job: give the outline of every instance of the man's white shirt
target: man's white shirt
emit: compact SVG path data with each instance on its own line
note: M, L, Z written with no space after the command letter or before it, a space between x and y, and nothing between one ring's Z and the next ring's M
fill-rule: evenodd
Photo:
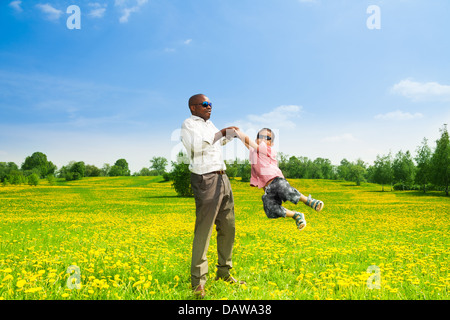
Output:
M189 170L194 173L199 175L222 170L226 170L226 166L223 160L221 147L230 141L232 141L224 137L213 143L216 134L219 130L215 126L210 120L205 120L197 116L191 115L192 116L184 121L181 128L181 140L187 151L190 161Z

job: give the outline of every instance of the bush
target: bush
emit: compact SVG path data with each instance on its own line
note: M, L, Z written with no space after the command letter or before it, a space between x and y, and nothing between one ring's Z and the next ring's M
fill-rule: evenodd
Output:
M47 177L47 182L48 180L49 185L54 186L56 183L56 179L54 175L53 174L49 174Z
M162 176L165 182L166 181L172 181L173 179L172 174L167 172L164 172Z
M78 172L66 172L65 177L66 181L71 181L78 180L82 179L82 177L80 173Z
M9 182L13 185L18 185L27 183L27 177L22 173L24 172L14 170L14 171L11 172L9 176Z
M29 176L28 177L28 184L30 185L37 186L39 183L39 176L35 173L34 173Z
M251 178L251 164L247 161L243 164L241 164L238 170L238 176L240 176L242 182L249 182Z
M173 180L172 185L179 196L193 196L193 193L191 185L190 180L191 173L189 169L189 165L186 160L186 156L181 152L178 154L178 158L177 162L172 162L173 169L170 174Z

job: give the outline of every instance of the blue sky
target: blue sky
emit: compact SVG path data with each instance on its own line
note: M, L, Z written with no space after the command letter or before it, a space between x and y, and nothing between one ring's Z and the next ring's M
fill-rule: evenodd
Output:
M342 0L115 0L0 1L0 161L21 163L35 151L44 152L59 168L73 160L102 167L104 163L113 164L118 158L126 158L133 172L149 166L149 160L155 155L171 159L182 146L177 138L182 121L190 115L186 102L193 93L205 93L213 103L212 120L218 128L236 124L252 136L258 128L270 127L277 132L277 150L289 155L329 158L336 165L344 158L353 161L359 158L371 164L378 154L410 150L413 154L425 136L433 147L443 125L450 122L450 20L450 2L446 0L374 0L370 1ZM69 5L78 5L81 13L80 29L69 29L66 22L73 12L66 12ZM224 150L225 158L246 157L245 148L235 141ZM369 29L367 23L373 13L366 10L374 4L380 9L380 29Z

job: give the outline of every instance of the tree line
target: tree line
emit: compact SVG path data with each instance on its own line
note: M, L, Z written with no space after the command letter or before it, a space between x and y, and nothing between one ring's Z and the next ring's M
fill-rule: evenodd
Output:
M84 177L95 177L104 176L108 177L121 176L131 176L128 162L124 159L119 159L112 165L105 163L102 168L87 164L83 161L72 161L58 170L57 166L47 159L47 155L41 152L34 152L32 155L27 157L20 167L13 162L0 162L0 182L4 185L17 185L24 184L37 185L40 179L47 179L53 184L56 178L60 178L69 181L82 179ZM158 159L153 165L154 159L151 160L152 166L149 168L143 168L140 172L132 174L136 176L143 175L161 175L165 172L159 167L167 165L167 160L158 156ZM160 162L162 158L162 165Z
M424 138L422 142L417 148L414 157L410 151L401 150L394 154L377 155L376 159L371 166L360 159L351 162L346 159L341 160L340 165L333 165L329 159L323 158L310 159L306 157L290 156L282 153L278 154L278 164L286 178L309 179L323 179L351 181L358 185L364 182L381 184L383 192L386 185L395 190L420 190L424 192L432 190L444 191L448 197L449 192L450 170L450 141L446 124L440 131L441 135L432 149L428 144L428 140ZM0 162L0 180L4 185L11 184L28 184L37 185L40 179L46 178L52 185L56 178L62 178L69 181L81 179L85 177L110 176L131 176L126 159L118 159L112 166L105 163L101 169L93 165L87 165L82 161L73 161L59 169L41 152L35 152L24 161L20 168L13 162ZM171 181L177 193L183 196L193 195L190 186L190 176L186 154L180 151L176 161L171 161L172 169L166 172L168 161L165 157L153 157L150 161L150 166L143 168L138 172L133 173L133 176L162 176L167 181ZM230 178L240 177L243 182L250 182L251 166L249 160L226 160L227 174Z
M425 192L429 190L437 190L444 191L449 196L450 168L450 140L446 124L440 129L441 137L437 140L434 148L430 147L425 137L422 142L417 148L414 156L408 151L399 151L395 154L390 153L383 155L377 155L376 159L372 165L365 164L361 159L351 162L346 159L341 160L340 164L334 167L328 159L318 158L313 161L304 157L287 156L280 153L279 160L279 166L287 178L305 178L342 180L351 181L358 185L362 182L376 183L382 185L382 192L385 186L390 186L391 190L421 190Z

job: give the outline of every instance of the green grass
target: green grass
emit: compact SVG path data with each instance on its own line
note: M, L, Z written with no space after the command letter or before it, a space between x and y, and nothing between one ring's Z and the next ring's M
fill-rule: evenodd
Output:
M285 204L289 208L305 212L308 226L299 233L292 219L267 219L262 209L261 197L263 192L239 181L231 181L235 199L236 233L232 275L247 282L246 286L237 286L214 280L217 257L214 230L208 254L210 279L207 283L207 299L448 299L450 280L449 269L450 199L440 193L400 192L380 192L381 186L366 183L358 187L342 181L314 180L289 180L299 191L325 202L325 208L320 214L303 205ZM56 186L50 186L43 180L38 187L20 186L0 187L0 299L192 299L189 270L195 217L195 199L178 197L171 185L160 177L119 177L115 178L88 178L72 182L58 181ZM69 289L67 279L76 277L66 272L71 265L80 267L81 289ZM372 274L366 273L369 266L376 266L380 276L380 289L368 288L367 281Z

